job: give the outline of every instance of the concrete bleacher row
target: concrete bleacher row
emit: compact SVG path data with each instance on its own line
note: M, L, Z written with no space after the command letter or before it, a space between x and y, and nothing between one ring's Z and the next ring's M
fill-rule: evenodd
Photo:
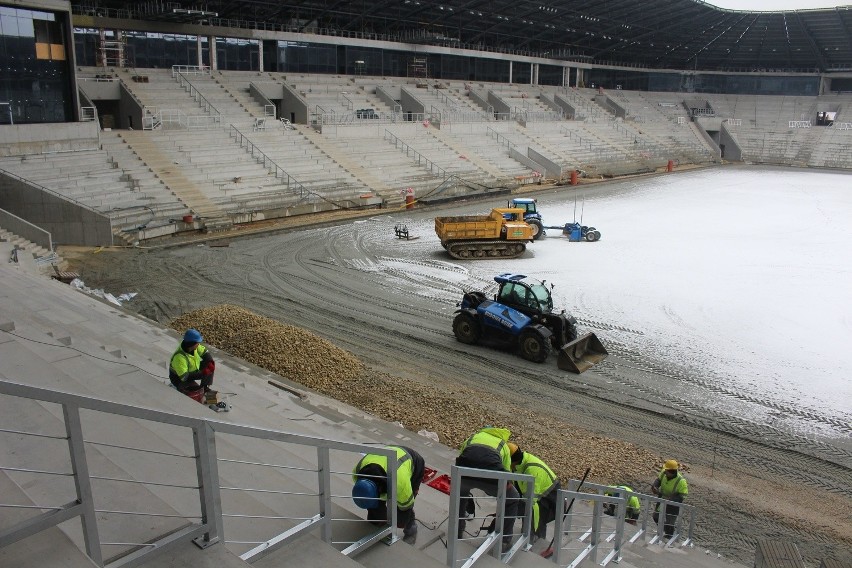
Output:
M232 412L216 414L166 386L165 363L179 340L178 334L63 284L0 265L0 380L46 388L58 400L56 391L87 397L103 410L79 412L82 446L74 450L65 433L63 408L54 403L0 394L0 507L0 533L39 513L74 501L77 490L69 469L69 452L85 452L86 474L90 480L98 532L95 549L104 560L120 561L148 551L156 552L133 563L154 568L182 565L232 567L248 565L237 558L309 518L317 506L317 473L323 462L295 437L307 436L318 443L376 445L395 443L414 447L434 469L448 471L457 451L304 389L299 385L216 350L216 386L232 405ZM333 544L323 542L319 526L252 564L256 566L361 567L407 566L429 568L446 565L448 496L425 485L417 497L418 539L413 546L398 540L391 547L379 543L349 558L340 551L375 531L350 500L351 469L359 457L356 448L335 447L327 454L331 485L329 498ZM0 564L22 568L99 565L85 555L88 534L83 532L78 518L0 548ZM200 448L188 426L205 419L286 433L282 441L232 434L215 434L216 474L205 477L219 498L202 510L197 496L199 472L193 464ZM655 546L652 532L623 549L621 565L627 568L717 568L734 565L690 548ZM217 543L202 551L190 544L160 549L145 546L187 531L209 516L221 516L222 530ZM534 553L521 550L510 565L529 567L554 566ZM464 555L488 537L478 536L454 543ZM137 417L122 415L97 401L130 405ZM490 556L481 556L475 565L493 568L503 565ZM577 501L574 517L592 518L585 502ZM174 416L174 424L162 422L156 412ZM575 552L582 552L583 543L574 543Z
M177 76L170 70L116 70L111 72L150 113L170 109L198 118L204 129L169 127L116 134L102 133L100 165L72 172L63 168L63 153L26 156L33 167L9 171L108 213L118 234L132 242L189 229L208 228L214 223L224 227L254 219L363 204L364 194L392 206L402 202L401 192L411 186L420 196L443 186L450 175L462 185L505 186L547 169L540 164L516 157L510 147L523 156L538 155L559 166L563 175L576 168L596 176L657 170L668 162L705 164L718 161L718 150L709 145L695 124L685 119L692 100L703 100L722 118L738 119L740 126L730 129L747 161L818 167L850 167L848 131L832 131L823 127L792 132L787 121L829 104L842 117L846 97L834 94L823 103L811 97L767 97L689 94L616 91L604 94L627 111L625 119L617 118L595 101L602 93L593 89L428 81L404 79L216 71ZM356 120L324 127L319 134L307 125L284 126L251 96L250 84L258 80L289 85L305 93L308 102L325 96L332 111L352 114L365 107L393 115L386 98L406 96L448 120L429 122ZM536 121L494 120L481 103L489 97L526 116L537 116ZM561 99L577 110L579 120L548 120ZM388 94L383 101L375 92L380 86ZM144 72L145 82L130 80ZM213 107L199 104L199 94ZM93 159L83 155L71 161Z

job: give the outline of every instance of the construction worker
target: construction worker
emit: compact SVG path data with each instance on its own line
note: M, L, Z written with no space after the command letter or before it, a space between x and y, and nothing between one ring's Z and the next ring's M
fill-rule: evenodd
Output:
M653 494L667 500L682 503L688 494L688 484L686 479L680 474L678 461L669 458L664 464L663 468L651 488ZM679 507L669 504L666 508L666 515L664 525L664 537L669 538L673 537L675 524L679 513ZM654 522L658 524L660 504L658 502L653 516Z
M534 477L533 499L532 542L540 538L545 538L547 530L546 524L556 519L557 509L557 493L561 486L556 474L538 457L522 450L514 442L509 442L512 470L516 473L531 475ZM524 495L527 489L527 483L519 480L516 484L520 495ZM525 502L520 500L518 515L524 515Z
M205 399L215 399L217 392L210 389L213 379L215 368L215 363L209 350L202 344L203 338L201 333L195 329L188 329L185 333L181 342L170 359L169 376L171 382L177 390L200 402L205 402Z
M511 472L511 455L507 440L511 435L510 431L502 428L486 427L470 436L461 446L459 455L454 463L460 467L497 471ZM475 516L475 502L470 491L476 488L496 498L498 490L498 481L491 479L480 479L466 476L461 479L460 490L460 512L464 515ZM507 483L502 546L504 552L510 548L520 497L513 483ZM459 521L457 538L463 538L466 522L462 517Z
M627 498L625 513L625 519L627 523L635 524L640 515L641 505L639 498L634 494L633 489L626 485L620 485L616 486L610 486L612 490L604 492L604 495L619 497L623 496ZM604 513L611 516L615 516L615 504L605 504L603 508Z
M353 482L352 496L356 506L368 510L367 519L377 525L385 524L389 517L387 501L387 477L388 457L377 454L367 454L358 462L353 471ZM402 528L405 540L412 542L416 539L417 529L414 510L414 504L425 470L425 462L423 457L411 448L400 446L387 446L386 449L395 450L397 461L397 528Z

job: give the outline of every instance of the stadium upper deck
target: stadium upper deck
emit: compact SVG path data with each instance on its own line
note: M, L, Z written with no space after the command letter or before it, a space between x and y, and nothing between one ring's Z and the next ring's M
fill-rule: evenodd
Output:
M544 3L537 0L399 0L354 3L342 0L238 1L211 0L202 5L189 1L161 2L135 2L104 0L76 0L71 2L75 13L179 23L351 36L362 34L395 41L514 53L595 64L613 64L661 69L717 71L751 71L772 70L816 72L852 71L852 5L823 9L770 12L751 12L722 9L697 0L557 0Z

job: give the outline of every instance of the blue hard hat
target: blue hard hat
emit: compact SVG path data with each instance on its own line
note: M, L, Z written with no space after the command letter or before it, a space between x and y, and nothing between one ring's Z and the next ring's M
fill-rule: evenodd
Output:
M373 509L379 507L378 490L376 485L373 481L365 479L359 479L354 485L352 489L352 495L354 503L360 508L365 509Z
M184 342L201 343L203 340L202 334L198 330L194 329L188 329L185 333L183 339Z

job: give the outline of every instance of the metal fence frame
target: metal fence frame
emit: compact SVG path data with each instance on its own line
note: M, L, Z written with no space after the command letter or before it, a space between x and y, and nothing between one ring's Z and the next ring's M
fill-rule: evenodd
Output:
M240 556L245 561L255 560L274 551L309 531L319 527L322 541L332 545L332 501L329 450L339 450L361 454L370 453L386 456L388 460L387 502L396 503L397 452L380 447L318 438L276 430L180 415L162 411L112 402L81 395L6 381L0 381L0 394L59 404L62 408L76 497L69 503L54 507L32 506L44 512L0 531L0 548L41 532L73 518L80 517L86 554L99 566L113 568L138 566L149 560L151 555L161 553L190 540L203 549L224 540L223 521L216 447L216 434L225 434L302 445L315 448L317 455L317 480L319 486L316 515L262 543ZM80 413L84 409L192 429L197 482L198 498L201 512L200 521L156 539L108 564L104 562L91 480L98 478L90 474ZM345 555L352 555L383 540L396 541L397 507L390 507L388 523L340 551ZM45 436L28 432L2 430L0 433ZM36 473L47 473L2 466L0 469ZM13 506L0 503L0 508Z
M474 565L479 558L489 553L504 564L508 564L521 549L529 549L532 520L532 507L534 492L534 478L530 475L453 466L451 468L450 495L447 540L447 558L446 565L451 568L456 568L461 562L461 568L468 568ZM484 499L495 500L496 509L495 516L495 530L487 535L484 540L468 558L458 559L460 551L458 533L460 506L460 490L461 480L465 477L495 480L497 485L497 498L488 497ZM521 497L526 503L520 536L504 554L501 550L503 536L515 536L503 534L503 523L505 515L507 484L518 481L526 482L527 490ZM478 496L473 499L483 499Z

